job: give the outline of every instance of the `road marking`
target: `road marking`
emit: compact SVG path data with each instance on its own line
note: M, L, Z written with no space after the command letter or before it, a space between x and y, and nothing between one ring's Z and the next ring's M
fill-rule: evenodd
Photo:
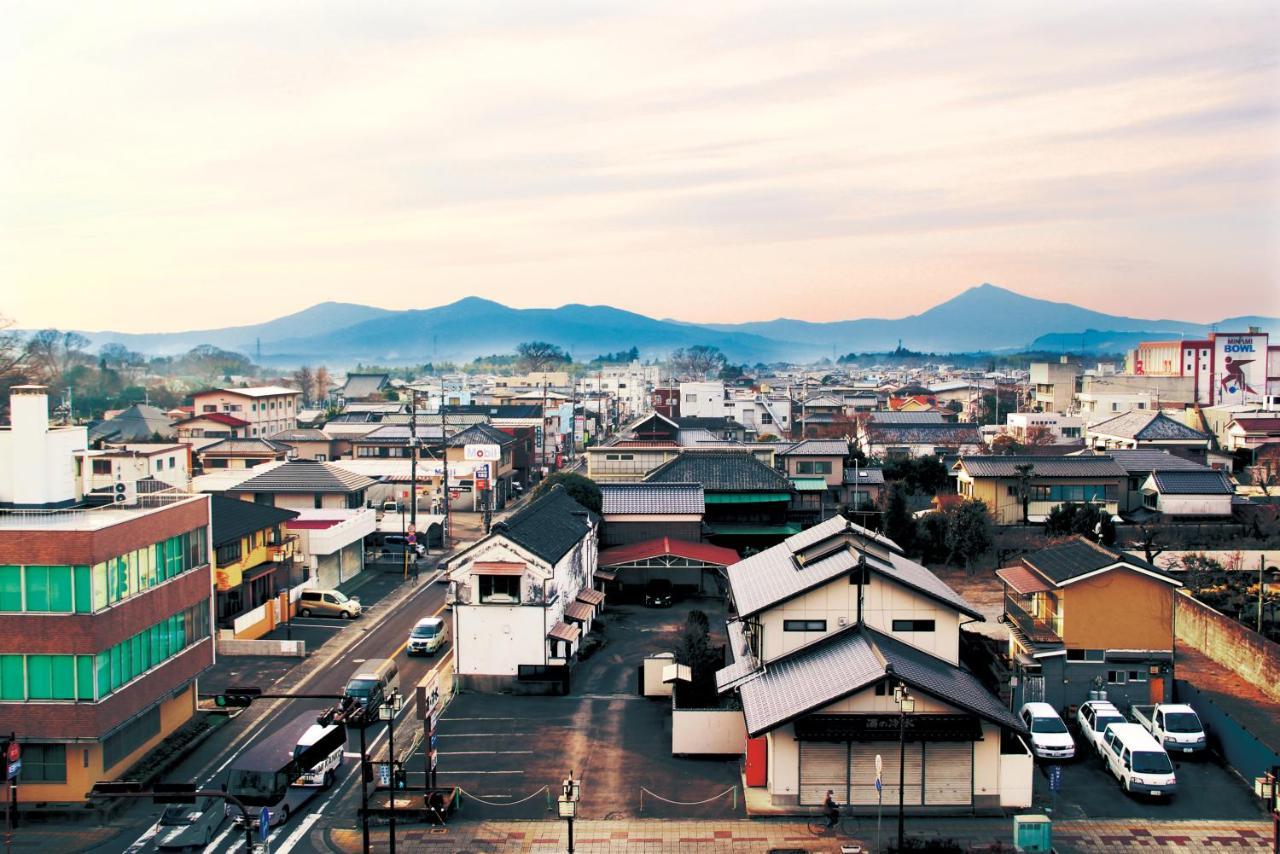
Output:
M228 819L229 823L228 827L221 832L210 844L210 849L215 849L222 844L233 831L242 832L243 828L238 827Z
M494 732L490 733L467 733L447 734L441 733L437 734L437 738L454 737L464 738L471 737L498 737L509 736L513 737L520 736L528 736L528 733L507 733Z
M140 851L154 836L158 834L159 828L159 820L154 825L137 840L126 849L126 854L133 852Z
M437 770L435 773L438 775L522 775L526 772L522 770L500 771L459 771Z
M362 755L357 751L344 751L343 756L345 758L358 758Z
M447 720L452 722L459 721L498 721L515 720L515 717L452 717Z
M523 755L532 754L534 751L524 750L507 751L496 750L492 751L437 751L438 755L443 756L466 755Z

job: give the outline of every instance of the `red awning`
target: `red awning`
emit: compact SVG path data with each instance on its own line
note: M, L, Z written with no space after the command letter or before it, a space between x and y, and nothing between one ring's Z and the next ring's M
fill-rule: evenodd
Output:
M510 562L478 562L472 565L472 573L482 575L489 575L518 576L523 575L526 568L525 564Z
M737 552L731 549L706 543L698 543L666 537L662 537L607 549L600 552L598 559L601 567L610 567L637 562L663 556L674 556L718 566L727 566L738 562L740 558Z
M1014 566L996 570L997 575L1016 592L1022 595L1028 595L1053 589L1053 586L1047 583L1039 576L1024 566Z
M580 591L577 595L577 600L594 607L603 604L605 600L605 596L603 592L596 590L587 588Z
M564 622L557 622L549 631L547 637L551 639L566 641L571 643L577 641L581 634L580 628L576 625L571 625Z
M601 581L610 582L615 580L618 575L614 572L603 569L597 569L594 573L594 579Z
M574 602L567 605L565 609L565 615L567 619L581 622L585 622L591 619L594 613L592 608L588 604L581 602Z

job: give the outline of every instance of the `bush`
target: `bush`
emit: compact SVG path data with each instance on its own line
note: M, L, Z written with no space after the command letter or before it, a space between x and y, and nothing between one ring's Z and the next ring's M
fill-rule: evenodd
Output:
M1045 525L1046 533L1052 536L1062 536L1083 535L1098 542L1099 525L1101 534L1100 539L1104 545L1113 545L1116 541L1116 529L1109 513L1103 508L1090 504L1078 504L1069 502L1054 507L1046 518Z

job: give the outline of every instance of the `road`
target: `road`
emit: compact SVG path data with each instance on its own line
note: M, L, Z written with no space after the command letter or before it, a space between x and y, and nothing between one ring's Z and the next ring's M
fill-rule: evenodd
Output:
M407 657L404 646L411 627L422 617L444 614L445 585L426 581L404 599L394 593L379 603L386 611L372 613L337 630L342 633L273 688L262 686L270 692L340 694L357 664L367 659L395 658L400 671L401 690L407 700L397 720L396 738L402 753L418 726L413 704L413 687L452 652L451 639L432 657ZM303 712L332 705L332 701L295 699L259 700L216 732L165 778L171 781L196 781L201 788L218 789L227 778L227 770L235 759L276 727ZM335 785L308 802L300 813L271 832L271 851L312 851L306 842L308 832L323 815L355 823L360 799L358 733L350 732L348 750ZM162 808L140 803L114 820L124 829L103 851L133 854L154 850L155 823ZM207 851L217 852L244 851L245 833L227 820ZM387 726L378 722L365 731L371 757L386 749Z

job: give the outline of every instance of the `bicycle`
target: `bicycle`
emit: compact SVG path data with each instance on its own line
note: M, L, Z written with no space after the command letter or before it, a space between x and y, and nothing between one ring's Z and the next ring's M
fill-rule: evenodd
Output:
M811 834L818 836L835 836L854 837L858 835L860 827L857 817L842 810L835 826L829 826L829 818L824 814L819 814L811 817L808 821L808 828Z

